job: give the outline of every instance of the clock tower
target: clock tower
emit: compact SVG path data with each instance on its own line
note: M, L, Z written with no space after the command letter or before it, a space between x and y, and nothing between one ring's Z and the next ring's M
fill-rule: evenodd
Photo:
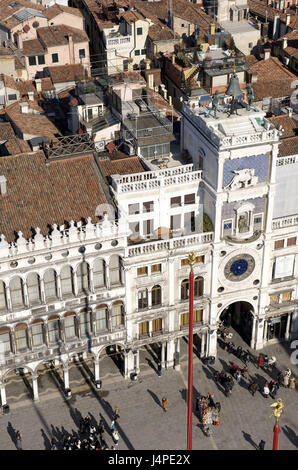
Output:
M279 131L267 120L263 111L242 99L232 100L232 112L228 96L221 96L215 111L210 113L210 107L189 108L185 103L183 109L182 127L184 147L191 155L195 164L203 169L201 188L205 212L212 221L214 229L214 239L212 249L212 273L210 299L210 331L215 330L220 319L228 312L232 314L232 324L253 349L263 347L263 329L270 277L270 254L275 183L276 158L278 153ZM210 334L208 354L216 354L216 335ZM237 87L237 78L235 73L233 86Z

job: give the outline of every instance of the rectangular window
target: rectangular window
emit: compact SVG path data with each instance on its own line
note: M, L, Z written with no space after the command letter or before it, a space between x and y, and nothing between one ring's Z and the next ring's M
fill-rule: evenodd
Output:
M168 144L164 143L166 144L162 144L162 154L167 154L168 152Z
M9 352L11 351L11 347L10 336L9 332L5 332L7 333L2 333L0 336L0 347L2 352Z
M90 312L83 312L85 313L81 313L79 318L80 330L81 335L86 336L91 334L91 327L90 316Z
M193 317L193 322L195 323L199 323L203 321L203 310L199 309L201 310L194 310Z
M290 237L292 238L288 238L287 241L287 246L292 246L296 245L296 237Z
M148 267L144 266L146 267L141 267L137 268L137 276L144 276L148 275Z
M100 308L96 309L95 314L95 321L96 333L100 333L102 331L107 329L107 309L103 307L104 308Z
M171 198L171 208L178 207L182 206L181 205L181 196L177 196L179 197L175 197Z
M42 324L32 325L32 345L36 347L42 345L43 343L43 337Z
M129 215L135 215L140 213L139 204L137 203L135 204L129 204L128 207Z
M85 49L79 49L79 58L85 58Z
M190 233L195 231L195 213L193 212L189 212L191 213L185 213L184 216L184 225L185 233Z
M0 310L6 310L7 306L6 301L6 296L4 283L0 281Z
M29 56L28 61L29 59L29 65L31 66L35 66L36 64L36 57L34 56Z
M148 235L152 234L153 230L153 223L154 223L153 219L151 219L149 220L143 221L143 232L144 236L148 236Z
M203 255L198 255L200 256L196 256L196 259L195 264L202 263L206 262L205 261L205 256ZM189 266L188 259L189 258L185 258L181 260L181 267Z
M232 220L225 220L223 224L223 236L228 236L232 234Z
M269 296L270 298L270 305L277 304L279 303L279 294L274 294Z
M53 53L52 56L52 63L57 63L59 62L58 53Z
M177 230L181 228L181 216L182 215L179 214L171 216L171 220L170 225L171 230Z
M122 304L118 304L120 305L114 305L112 308L112 326L113 328L122 326L124 323L124 317Z
M138 27L137 30L137 35L142 35L142 27Z
M277 240L276 242L275 240L274 249L280 249L284 247L284 240Z
M162 318L159 318L152 321L152 333L158 333L162 332Z
M141 153L144 158L147 158L148 156L148 147L142 147L141 149Z
M161 264L154 264L156 265L152 265L151 268L151 274L160 273L161 273Z
M153 212L154 208L154 204L153 201L148 201L150 202L144 202L143 205L143 214L145 211L145 213L149 212Z
M26 329L22 329L15 331L15 337L16 347L17 351L25 349L28 347L27 338L27 334Z
M76 336L75 321L75 317L73 316L69 316L64 318L65 334L65 338L68 339L73 338Z
M284 292L281 294L282 300L282 302L290 301L291 299L291 291L286 291L288 292Z
M8 100L11 100L9 101L13 100L17 100L17 95L15 94L9 94L8 96Z
M139 56L140 54L140 50L135 50L135 56Z
M188 313L184 313L180 315L180 326L183 327L188 325L189 321L189 315Z
M148 292L146 288L145 290L138 291L138 309L143 309L148 307Z
M188 194L184 196L184 204L195 204L195 193L191 194Z
M141 55L146 55L147 52L146 49L142 49L141 51Z
M59 322L58 318L57 320L53 320L48 322L48 326L49 342L52 343L57 343L60 338Z
M224 230L231 229L232 227L232 222L227 222L229 223L224 223Z
M262 216L260 215L254 217L254 230L261 230L262 228Z
M39 55L38 58L38 64L41 65L45 64L45 60L44 55Z
M142 336L148 336L149 334L149 323L148 321L146 322L139 323L139 334L140 338Z
M129 228L131 232L130 237L133 238L138 238L139 236L140 229L139 228L139 223L137 222L131 222L133 223L129 223Z

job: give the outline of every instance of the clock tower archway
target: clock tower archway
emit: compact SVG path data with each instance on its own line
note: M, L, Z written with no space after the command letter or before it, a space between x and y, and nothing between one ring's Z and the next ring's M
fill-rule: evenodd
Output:
M220 320L224 322L228 326L230 326L236 330L244 340L249 344L250 346L253 332L254 316L254 309L252 305L248 302L244 301L237 301L232 303L221 312L220 316Z

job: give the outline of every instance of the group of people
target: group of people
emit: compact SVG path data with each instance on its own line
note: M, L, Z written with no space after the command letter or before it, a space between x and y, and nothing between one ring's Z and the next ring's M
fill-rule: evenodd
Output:
M208 392L207 396L200 395L197 399L196 412L197 410L199 419L202 424L203 431L205 435L209 436L211 433L210 425L217 426L220 424L219 416L221 408L220 402L214 402L214 395Z
M50 450L114 450L118 444L119 438L119 434L116 428L116 420L120 417L118 408L115 408L114 415L114 419L111 423L110 428L110 433L113 439L113 445L109 446L106 440L106 432L103 420L101 418L97 427L93 424L92 424L89 416L83 417L80 418L78 436L64 435L59 443L53 438L51 442Z

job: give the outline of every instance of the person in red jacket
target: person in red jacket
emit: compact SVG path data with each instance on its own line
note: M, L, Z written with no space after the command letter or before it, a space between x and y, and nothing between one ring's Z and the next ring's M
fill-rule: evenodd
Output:
M258 358L256 367L259 368L259 367L263 367L263 357L261 354Z

